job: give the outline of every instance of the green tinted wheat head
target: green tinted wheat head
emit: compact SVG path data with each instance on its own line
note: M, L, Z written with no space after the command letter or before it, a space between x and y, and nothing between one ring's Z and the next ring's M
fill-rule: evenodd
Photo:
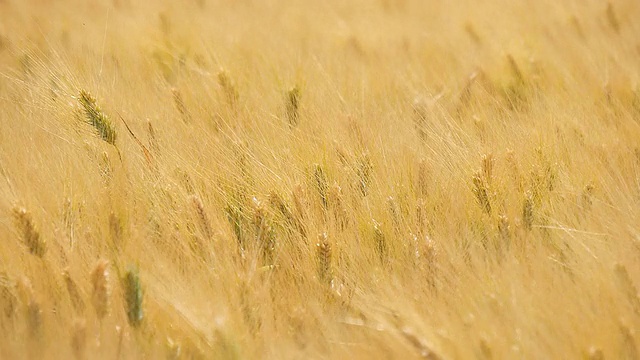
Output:
M130 325L135 328L139 327L142 323L144 315L143 310L143 292L137 268L131 267L127 271L123 280L124 289L123 289L125 298L127 318Z
M299 113L300 102L301 92L299 87L295 86L287 91L285 97L285 110L287 118L291 127L294 127L298 125L299 119L300 114Z
M115 142L117 137L117 132L109 119L101 110L98 106L94 97L84 90L81 90L78 99L84 110L87 123L94 127L101 139L110 144L115 146Z

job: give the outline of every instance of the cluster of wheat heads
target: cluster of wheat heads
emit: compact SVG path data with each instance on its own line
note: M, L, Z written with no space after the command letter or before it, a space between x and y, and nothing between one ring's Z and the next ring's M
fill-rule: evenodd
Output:
M0 329L0 358L222 358L390 358L465 359L542 358L634 359L640 350L640 231L640 66L639 4L634 1L425 1L413 0L245 1L189 0L178 4L168 0L24 1L0 0Z

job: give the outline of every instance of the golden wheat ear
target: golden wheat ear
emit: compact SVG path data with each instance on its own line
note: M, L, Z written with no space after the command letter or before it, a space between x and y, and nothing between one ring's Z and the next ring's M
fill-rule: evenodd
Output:
M100 260L95 267L91 275L92 285L93 283L92 303L97 315L98 319L101 320L109 313L110 291L111 293L109 282L110 273L109 270L109 262L106 260Z
M45 239L41 235L35 224L31 214L27 209L20 207L13 208L13 214L16 225L19 229L21 231L24 242L30 253L41 258L46 254L47 246Z
M320 281L327 283L331 283L332 277L331 261L332 255L332 251L330 242L328 240L328 236L326 232L325 232L318 235L318 241L316 245L317 270Z

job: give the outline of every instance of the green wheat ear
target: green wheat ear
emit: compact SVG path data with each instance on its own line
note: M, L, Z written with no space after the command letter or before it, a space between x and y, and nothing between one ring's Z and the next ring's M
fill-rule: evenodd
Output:
M135 328L141 324L144 316L142 307L143 293L137 269L131 266L127 271L125 275L124 281L126 308L128 320L131 326Z
M80 91L79 101L83 108L85 113L87 123L88 123L94 127L101 138L108 143L115 146L115 142L117 135L115 129L108 118L96 104L96 99L92 97L89 93L84 90Z

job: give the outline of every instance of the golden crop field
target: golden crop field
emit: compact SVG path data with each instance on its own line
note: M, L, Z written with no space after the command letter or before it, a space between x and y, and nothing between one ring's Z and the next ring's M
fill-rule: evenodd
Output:
M34 359L636 359L640 356L640 1L511 0L280 0L0 0L0 359Z

